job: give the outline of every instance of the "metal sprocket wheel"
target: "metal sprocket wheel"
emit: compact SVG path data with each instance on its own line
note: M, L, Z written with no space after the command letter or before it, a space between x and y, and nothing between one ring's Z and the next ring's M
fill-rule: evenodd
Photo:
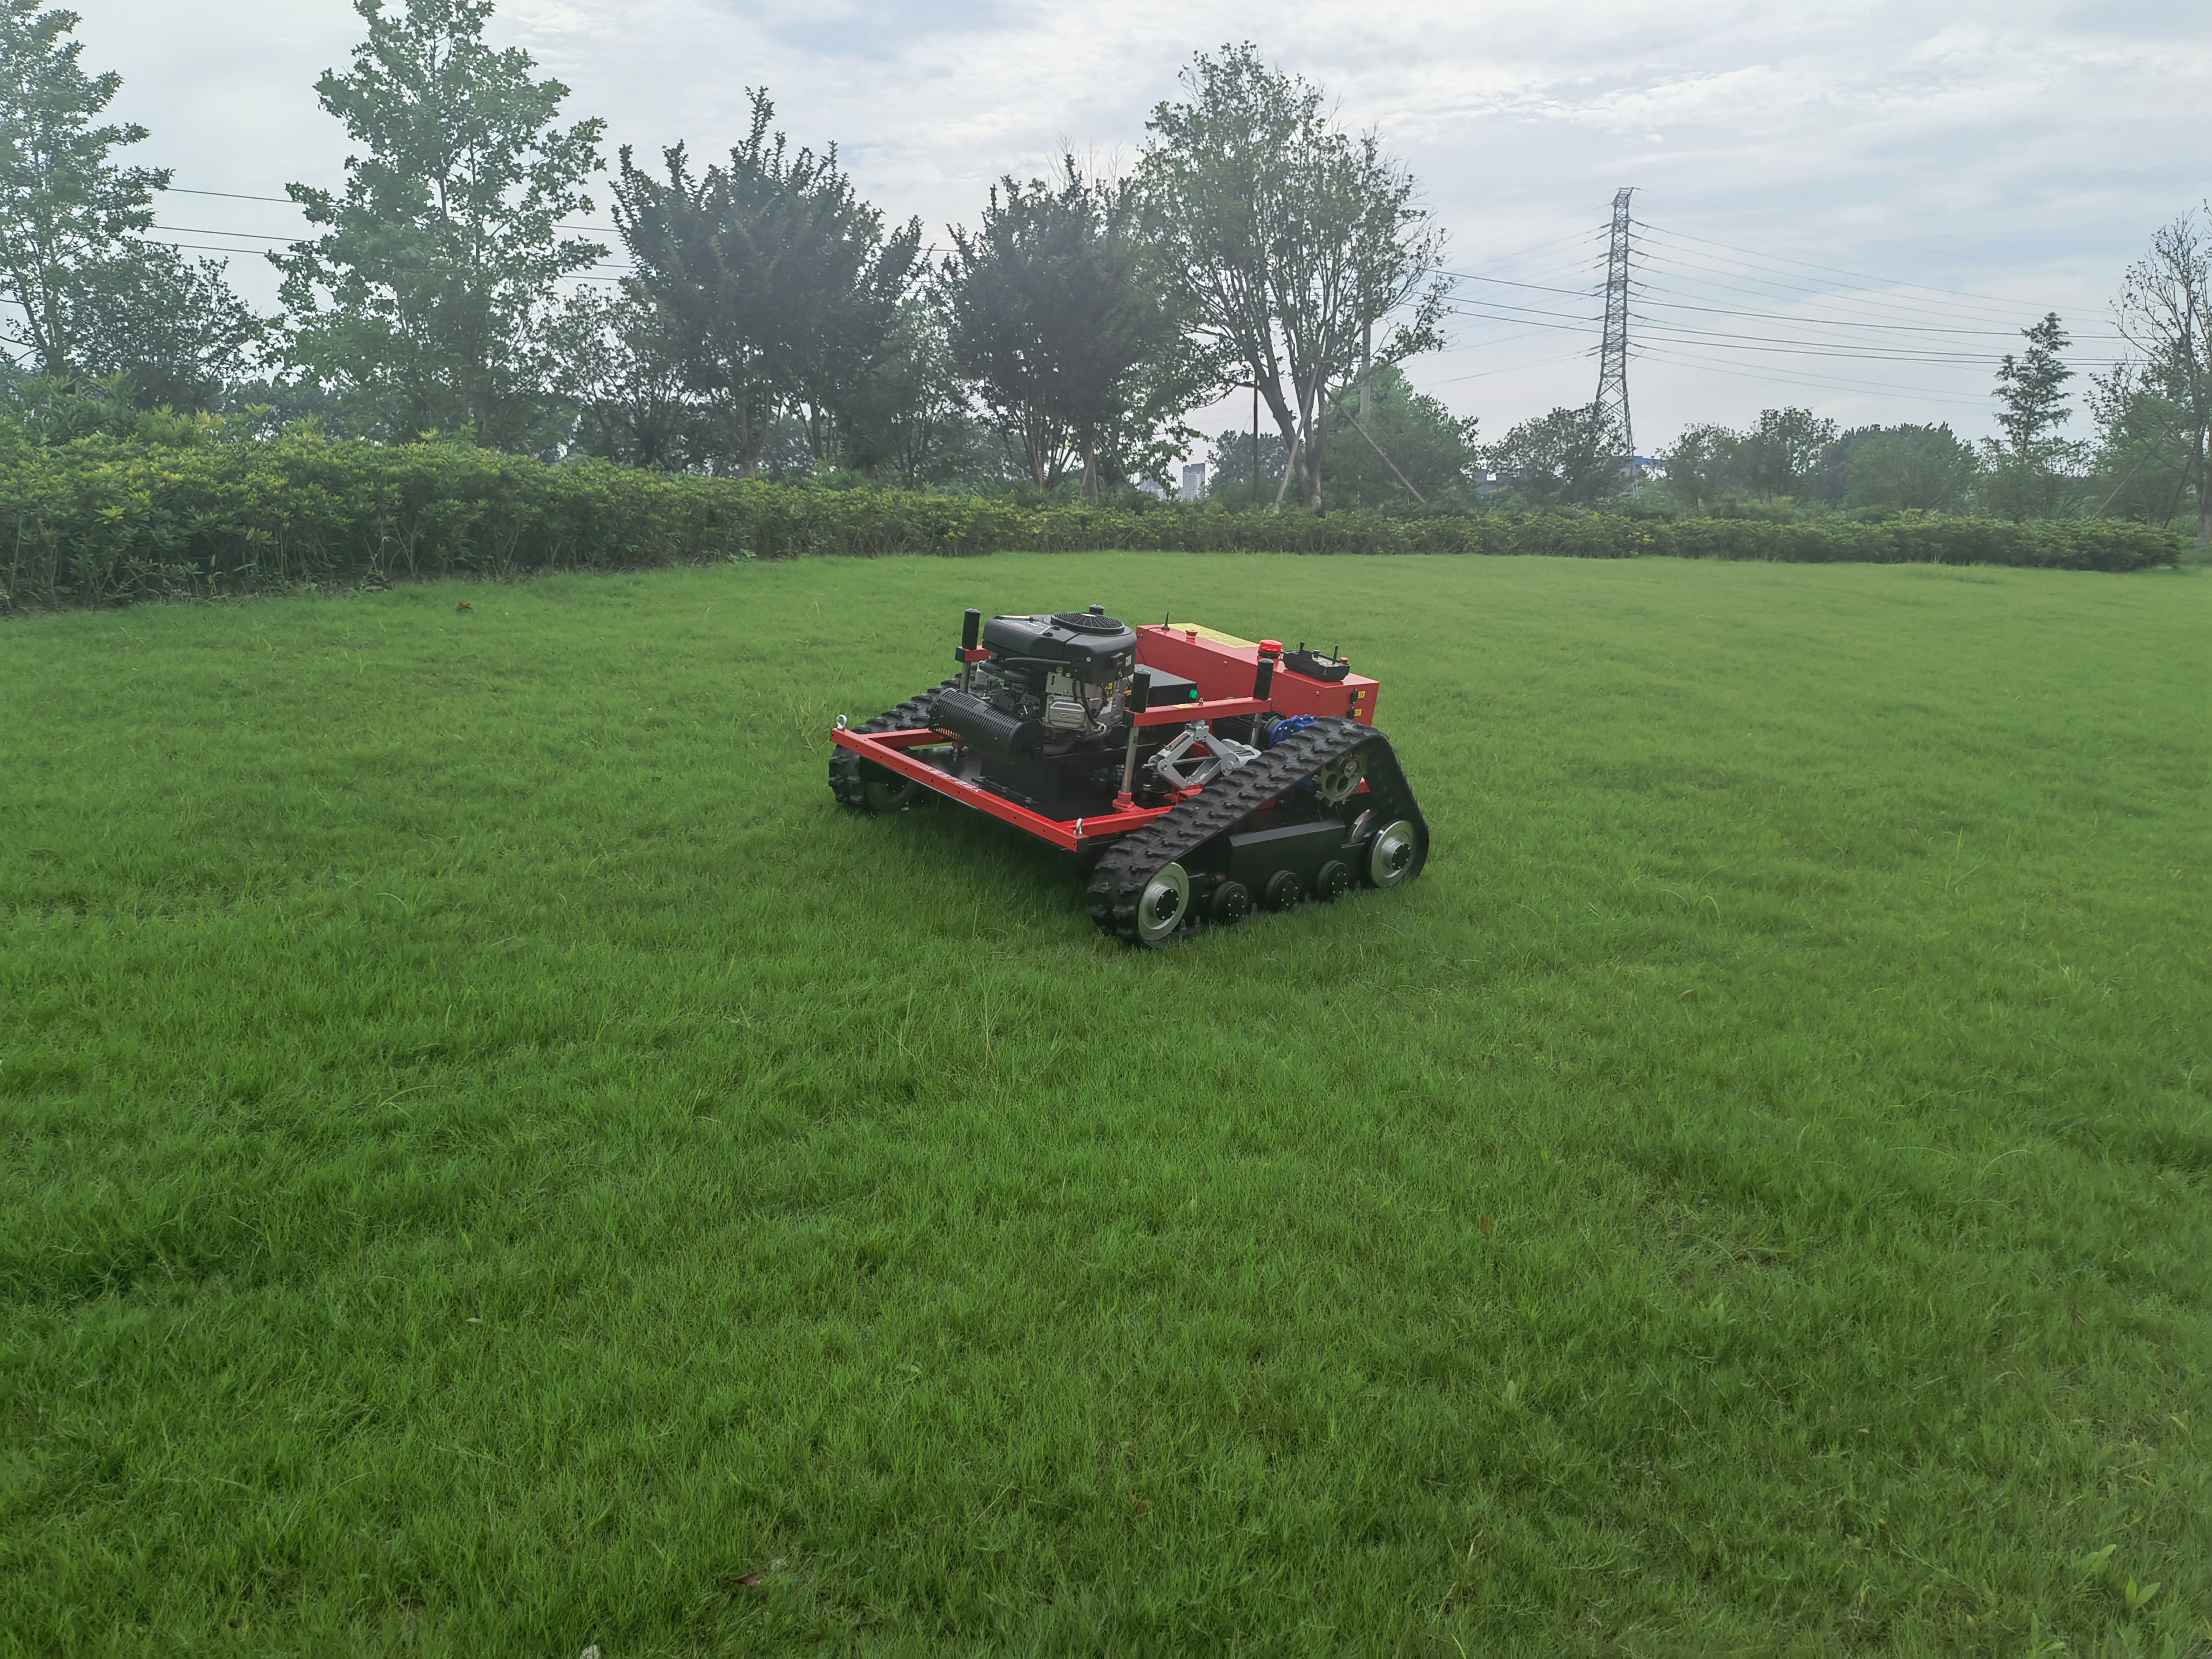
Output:
M1334 806L1341 805L1353 795L1364 775L1365 767L1364 757L1357 750L1339 757L1325 764L1314 775L1313 782L1316 795L1325 804Z

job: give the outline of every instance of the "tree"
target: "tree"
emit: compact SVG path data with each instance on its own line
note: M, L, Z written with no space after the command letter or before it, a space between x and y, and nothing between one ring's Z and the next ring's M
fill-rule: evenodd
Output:
M670 470L712 469L715 422L688 391L680 350L661 317L652 306L631 293L587 290L575 295L552 327L557 389L578 412L573 447L584 453L639 466Z
M1400 367L1384 362L1358 387L1337 392L1334 416L1346 424L1326 458L1324 483L1329 499L1344 505L1369 507L1429 505L1464 501L1480 459L1477 420L1455 418L1437 398L1414 392Z
M1208 455L1207 495L1235 504L1256 506L1263 498L1267 485L1259 481L1279 479L1287 474L1289 449L1279 432L1271 428L1258 433L1258 464L1254 465L1254 434L1249 428L1224 430L1215 438Z
M1000 434L992 420L971 409L958 418L925 475L928 482L943 482L977 494L1001 494L1019 489L1030 482L1025 470L1015 465Z
M1064 331L1081 319L1058 303L1056 257L1071 238L1059 233L1060 205L1041 183L1026 191L1008 177L991 189L978 232L952 228L953 252L945 260L938 287L950 319L950 349L956 370L972 385L1012 458L1018 459L1036 489L1053 489L1080 457L1066 399L1060 393L1055 352Z
M775 106L764 90L753 90L749 136L730 151L727 161L695 175L684 145L664 150L665 179L640 169L625 147L617 186L617 223L638 268L629 290L655 310L678 349L687 387L707 402L724 429L720 443L744 477L759 476L781 415L803 408L817 460L823 459L839 404L855 398L894 339L921 242L918 220L884 236L880 212L858 198L833 147L820 156L805 147L792 154L783 134L770 132Z
M2197 212L2191 211L2154 234L2148 257L2130 267L2113 311L2119 331L2142 359L2141 385L2172 406L2173 427L2185 453L2185 476L2195 495L2198 525L2197 546L2212 550L2212 245ZM2212 203L2206 204L2203 214L2212 220Z
M1589 506L1619 491L1620 458L1626 449L1619 419L1601 406L1594 404L1561 408L1510 428L1488 459L1521 499L1537 506Z
M1807 495L1824 450L1837 440L1838 429L1833 421L1814 416L1809 410L1796 408L1762 410L1755 425L1739 437L1733 459L1735 472L1743 486L1758 497L1771 500L1778 497L1802 498Z
M1009 176L993 189L978 232L952 228L953 249L939 275L954 364L974 385L1039 489L1052 489L1070 465L1079 461L1086 498L1097 499L1102 449L1110 451L1119 471L1142 455L1159 426L1173 418L1188 388L1161 367L1176 363L1176 328L1144 256L1135 198L1128 187L1086 179L1073 155L1066 155L1057 179L1020 185Z
M1097 485L1123 489L1147 480L1167 487L1178 480L1181 463L1201 434L1182 420L1183 411L1212 394L1214 386L1209 361L1165 312L1163 290L1155 285L1147 291L1161 307L1149 349L1098 406L1095 434L1095 466Z
M1741 433L1720 425L1703 424L1686 428L1664 460L1667 492L1693 509L1705 509L1733 496L1801 499L1814 494L1824 453L1838 441L1835 423L1799 408L1762 410L1754 426Z
M830 222L836 233L817 243L826 259L816 295L818 307L800 343L799 380L812 462L817 468L853 461L845 448L871 413L878 412L884 391L904 372L921 368L906 307L919 271L921 229L918 217L884 235L880 211L856 198L848 179L838 174L842 193Z
M167 185L167 170L118 166L109 158L112 150L143 141L148 132L137 124L92 125L121 87L117 72L89 76L78 64L82 44L69 39L81 18L72 10L38 10L39 0L0 0L0 304L9 307L0 323L0 339L27 354L40 375L66 381L82 368L82 337L88 284L94 273L125 252L126 239L150 225L152 193Z
M388 13L384 0L354 0L369 30L346 76L327 71L316 84L320 101L367 153L349 159L343 197L295 183L288 191L324 234L270 257L283 271L289 357L315 380L349 388L393 434L472 429L480 441L503 448L545 449L560 436L550 341L560 305L556 284L605 255L602 244L559 234L559 222L591 210L584 183L599 167L600 121L588 118L562 131L554 125L568 88L557 81L532 79L532 60L520 50L495 51L483 40L490 0L407 0Z
M134 242L85 270L80 301L79 368L95 377L129 375L140 408L211 409L246 372L266 326L228 285L222 261L189 262L173 247L153 242Z
M1834 447L1843 452L1844 483L1839 504L1849 508L1931 512L1955 512L1966 502L1977 478L1978 465L1972 448L1955 436L1948 425L1902 424L1893 428L1872 427L1845 433Z
M925 298L905 301L896 335L846 409L843 445L845 460L874 480L885 466L894 470L902 486L912 489L945 477L964 438L969 409L953 364L947 327L942 313Z
M2149 383L2140 363L2121 362L2100 376L2093 377L2089 404L2098 428L2091 516L2115 516L2156 525L2170 525L2181 512L2191 485L2191 455L2185 431L2189 422L2182 408Z
M2062 360L2069 339L2054 312L2021 332L2028 349L2018 356L2008 353L2000 362L1995 394L2001 408L1997 418L2005 440L1985 445L1990 463L1986 494L1991 507L2014 519L2056 517L2068 508L2080 488L2075 475L2081 457L2081 447L2059 439L2057 429L2071 417L2064 402L2064 386L2074 373Z
M1249 43L1196 58L1183 76L1188 101L1156 106L1138 176L1150 239L1163 261L1176 310L1189 324L1216 387L1255 385L1287 447L1304 506L1322 509L1329 391L1375 361L1394 362L1437 345L1445 287L1441 278L1424 285L1442 252L1442 239L1418 204L1413 176L1382 152L1376 134L1346 135L1324 111L1322 92L1304 80L1270 70ZM1402 310L1407 313L1375 352L1374 329Z
M2029 347L2019 358L2008 352L2001 361L1997 376L1998 421L2012 457L2023 462L2041 459L2049 453L2057 428L2070 417L2071 411L2063 405L2063 386L2074 374L2063 362L2062 353L2069 343L2057 314L2053 312L2021 333Z
M1686 426L1662 461L1667 493L1693 510L1704 510L1718 501L1725 489L1741 487L1735 460L1741 436L1725 426L1706 423Z

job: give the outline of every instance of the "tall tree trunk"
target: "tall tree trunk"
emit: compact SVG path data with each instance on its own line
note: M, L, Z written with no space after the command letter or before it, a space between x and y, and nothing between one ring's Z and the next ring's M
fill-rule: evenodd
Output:
M1032 411L1024 418L1024 433L1028 463L1033 483L1041 492L1050 487L1048 444L1045 421L1040 416Z
M1370 403L1372 319L1366 319L1363 323L1362 361L1358 410L1358 416L1363 426L1370 416Z
M2208 456L2208 441L2212 441L2212 433L2201 428L2196 439L2197 461L2197 489L2198 509L2198 526L2197 547L2199 551L2212 550L2212 456Z
M25 314L33 325L36 349L40 361L41 375L61 381L70 379L68 353L63 337L59 301L52 283L48 282L38 297L37 307L25 304Z
M1317 406L1311 422L1310 441L1303 447L1299 471L1303 503L1308 510L1319 514L1324 510L1322 479L1322 463L1326 444L1326 396L1317 398Z
M1252 434L1251 438L1251 507L1256 509L1261 477L1259 417L1260 403L1256 369L1253 387Z
M746 479L759 479L765 447L766 421L753 418L755 411L748 410L742 412L740 417L740 477Z
M1080 440L1085 496L1087 501L1096 503L1098 498L1098 478L1096 464L1094 435L1087 428L1083 433Z
M1291 478L1298 472L1302 441L1294 435L1289 446L1289 457L1275 498L1273 510L1279 512L1286 495Z
M1299 456L1304 446L1301 420L1285 399L1280 379L1269 374L1259 388L1285 443L1287 459L1283 477L1276 495L1273 510L1280 511L1291 477L1297 474ZM1304 500L1304 486L1302 482L1300 497Z

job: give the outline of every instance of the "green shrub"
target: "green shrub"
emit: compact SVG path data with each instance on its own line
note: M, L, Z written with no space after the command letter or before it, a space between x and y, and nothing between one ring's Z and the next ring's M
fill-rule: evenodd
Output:
M1565 510L1524 514L1236 514L1212 504L1025 506L1003 499L740 481L646 471L592 460L555 465L447 443L386 447L297 433L270 440L155 447L108 436L0 452L0 601L13 605L119 601L148 595L230 592L328 579L392 579L471 572L500 576L554 568L637 567L740 557L1098 550L1717 557L1803 562L1927 562L2122 571L2177 561L2182 544L2171 532L2122 522L2020 523L1911 514L1879 523L1653 517Z

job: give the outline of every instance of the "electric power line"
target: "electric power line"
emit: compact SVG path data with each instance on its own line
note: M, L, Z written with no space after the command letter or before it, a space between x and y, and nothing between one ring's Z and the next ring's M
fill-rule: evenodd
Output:
M149 238L145 239L182 250L247 255L261 255L269 250L228 246L200 243L168 240L163 238ZM625 280L622 276L593 274L586 270L565 274L554 279L557 281L586 281L615 283ZM425 267L394 267L410 274L419 274L429 269Z
M1833 356L1876 361L1917 362L1956 366L1992 365L1989 354L1911 349L1884 346L1856 346L1842 342L1798 341L1778 337L1690 328L1680 325L1654 322L1644 337L1734 346L1747 349L1765 349L1788 355ZM2076 362L2097 367L2107 366L2112 360L2076 358Z
M170 185L163 187L163 193L188 195L274 204L299 210L303 205L289 197L274 197L239 192L214 191ZM572 224L556 224L555 228L568 231L599 232L610 234L619 234L617 227ZM258 235L257 233L234 233L227 231L210 234L247 235Z
M1672 349L1654 349L1649 353L1653 361L1694 367L1701 372L1759 381L1765 384L1809 385L1851 392L1874 392L1921 401L1940 403L1961 407L1986 408L1986 399L1961 398L1922 388L1900 386L1892 382L1875 382L1846 380L1794 369L1786 372L1759 373L1747 368L1735 367Z
M1782 262L1804 265L1818 276L1835 273L1862 276L1885 286L1878 290L1845 289L1832 282L1823 286L1807 283L1803 276L1765 257L1672 228L1664 230L1647 228L1650 238L1665 246L1689 243L1729 253L1755 266L1765 264L1776 274L1760 277L1753 271L1733 273L1814 295L1881 292L1887 302L1921 310L1942 309L1954 315L1980 313L1993 321L2008 321L2019 316L2010 303L1992 296L1948 291L1928 284L1854 270L1838 264L1825 268L1805 261ZM1935 307L1927 300L1908 297L1915 294L1936 295ZM1699 257L1698 249L1684 247L1680 251L1693 258Z
M1549 331L1542 329L1530 329L1523 331L1443 347L1435 356L1459 355L1474 350L1492 350L1502 345L1539 337ZM1588 351L1574 354L1587 356Z
M1433 267L1437 273L1461 281L1472 281L1576 296L1593 295L1598 291L1595 286L1575 289L1515 281L1446 270L1441 267Z
M1877 273L1841 263L1831 255L1814 262L1800 258L1796 248L1736 228L1730 233L1740 240L1770 248L1790 263L1808 266L1821 275L1838 270L1886 283L1897 280L1889 273ZM2004 295L1974 294L1972 290L1932 289L1929 291L1986 300L2008 308L2012 302ZM1972 263L2011 269L2008 262L1993 260L1985 256L1954 252L1949 257L1964 258ZM1662 198L1688 201L1707 208L1723 209L1723 204L1670 191ZM1893 246L1917 246L1894 238L1859 237L1858 242L1874 242ZM1925 284L1914 283L1910 285L1926 288Z
M1557 319L1583 328L1602 321L1599 315L1553 311L1475 298L1460 299L1455 297L1446 302L1447 308L1456 313L1474 316L1495 315L1503 320L1519 320L1528 318Z
M1504 366L1442 379L1428 383L1433 385L1447 385L1478 378L1486 378L1503 374L1514 373L1571 362L1586 360L1590 354L1586 350L1526 362Z
M1671 309L1838 328L1881 330L1885 331L1942 334L2012 339L2020 338L2020 331L1907 324L1882 324L1855 319L1826 319L1794 313L1757 312L1653 299L1644 295L1639 300L1642 304ZM2119 337L2115 335L2069 336L2075 338Z

